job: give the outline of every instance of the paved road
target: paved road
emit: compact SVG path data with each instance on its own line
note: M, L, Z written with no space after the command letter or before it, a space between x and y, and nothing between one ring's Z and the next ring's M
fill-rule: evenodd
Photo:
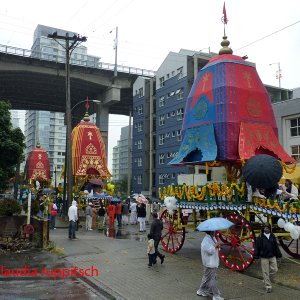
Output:
M151 268L147 268L146 243L146 233L138 233L138 227L129 225L116 232L117 237L106 237L107 232L89 231L80 229L77 233L79 240L75 241L67 239L67 228L61 228L51 231L50 238L59 247L63 248L65 259L70 265L86 269L94 265L99 271L99 276L88 277L91 283L98 287L112 297L118 299L199 299L196 293L202 274L202 270L199 251L202 234L198 232L188 232L184 246L175 256L167 253L165 263ZM276 283L273 287L273 293L265 294L260 272L259 262L255 262L250 268L243 273L239 273L220 267L219 272L219 287L225 299L282 299L287 298L298 299L300 295L300 278L299 265L285 259L279 269Z

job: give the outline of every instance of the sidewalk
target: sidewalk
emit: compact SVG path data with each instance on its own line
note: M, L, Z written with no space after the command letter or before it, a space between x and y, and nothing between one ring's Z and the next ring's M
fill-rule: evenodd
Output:
M117 231L117 238L109 238L102 232L79 229L77 236L80 240L74 241L68 239L67 228L59 228L50 232L50 239L55 242L57 246L64 248L65 258L70 265L82 268L89 268L93 266L99 269L99 277L88 277L91 282L99 287L116 299L200 299L196 294L202 275L202 269L200 253L200 245L203 235L198 232L188 232L184 246L177 254L173 255L166 253L165 263L151 268L147 268L146 241L146 233L139 233L136 225L123 226L122 230ZM225 299L282 299L287 298L298 299L300 292L294 288L283 286L279 284L274 284L272 294L266 294L262 283L259 262L255 262L251 267L243 273L234 272L226 268L220 267L219 272L219 287ZM283 282L283 277L291 286L300 287L299 265L291 266L289 261L284 261L279 269L277 282ZM57 223L58 228L67 225ZM146 231L149 232L149 224ZM290 276L286 279L286 273Z

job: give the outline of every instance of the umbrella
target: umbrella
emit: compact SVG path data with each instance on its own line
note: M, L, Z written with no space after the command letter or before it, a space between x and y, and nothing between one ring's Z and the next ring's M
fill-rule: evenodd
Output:
M118 198L113 198L109 201L114 204L116 203L120 203L122 200Z
M273 187L278 183L282 176L283 172L282 166L278 160L272 156L264 154L260 154L252 157L248 160L243 168L242 172L244 180L252 186L256 188L263 188L267 189Z
M227 229L235 224L225 218L219 217L215 217L217 218L212 218L208 219L200 224L197 228L198 231L213 231Z
M133 198L137 201L135 202L141 203L148 204L148 199L142 194L133 194L132 197Z
M53 192L53 189L49 188L43 188L42 193L47 194L48 194Z
M92 184L97 185L103 185L104 184L102 180L95 178L91 179L88 181Z

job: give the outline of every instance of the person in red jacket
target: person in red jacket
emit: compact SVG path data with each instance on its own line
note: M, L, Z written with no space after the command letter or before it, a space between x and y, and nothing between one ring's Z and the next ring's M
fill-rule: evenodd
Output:
M56 229L55 226L55 218L56 220L57 211L56 200L54 199L50 205L50 229Z
M109 227L113 227L114 225L115 218L116 212L116 206L114 204L110 203L109 202L108 209L109 223Z

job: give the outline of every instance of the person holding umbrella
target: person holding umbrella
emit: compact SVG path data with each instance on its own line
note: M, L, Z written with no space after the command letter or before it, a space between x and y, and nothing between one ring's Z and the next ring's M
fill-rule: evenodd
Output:
M205 231L206 234L201 244L201 251L202 263L204 268L204 272L199 289L196 292L198 296L202 296L206 297L213 293L213 300L225 300L221 296L221 294L217 286L217 270L219 266L219 262L218 249L220 248L220 244L217 241L214 236L214 231Z
M217 278L216 274L219 266L219 261L218 250L220 247L220 242L219 244L214 236L216 230L228 229L230 227L235 224L224 218L218 217L220 218L212 218L205 221L200 224L197 228L198 232L199 231L205 232L206 234L201 244L201 253L202 263L204 268L204 272L199 289L196 292L198 296L203 296L205 297L211 294L213 295L213 300L224 300L217 286Z

